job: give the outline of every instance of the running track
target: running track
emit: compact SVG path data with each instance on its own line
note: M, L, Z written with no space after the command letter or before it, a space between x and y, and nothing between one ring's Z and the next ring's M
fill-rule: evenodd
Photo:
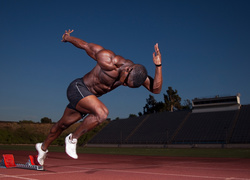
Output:
M192 179L199 180L203 179L218 180L250 180L250 159L226 158L193 158L171 157L159 157L137 156L109 155L79 154L79 159L77 160L72 159L64 153L49 152L49 154L45 164L45 171L40 171L14 168L8 169L4 168L0 168L0 180L45 180L58 180L56 179L65 180L83 180L133 180L164 180L168 179L172 180L187 180ZM0 150L0 155L5 154L13 154L16 162L26 164L29 155L35 155L34 152L20 151L14 151Z

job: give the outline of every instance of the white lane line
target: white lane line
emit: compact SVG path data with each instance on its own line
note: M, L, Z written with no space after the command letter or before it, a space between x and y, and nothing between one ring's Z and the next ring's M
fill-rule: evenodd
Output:
M21 175L9 175L0 174L1 175L0 178L0 179L3 178L13 178L27 180L38 180L36 179L31 178L21 177Z

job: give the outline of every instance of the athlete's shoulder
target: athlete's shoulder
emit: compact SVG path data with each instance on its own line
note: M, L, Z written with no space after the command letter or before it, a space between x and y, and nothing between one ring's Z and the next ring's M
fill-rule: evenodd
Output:
M97 56L102 58L103 57L110 57L111 58L116 56L114 52L110 50L106 49L104 49L100 50L97 54Z

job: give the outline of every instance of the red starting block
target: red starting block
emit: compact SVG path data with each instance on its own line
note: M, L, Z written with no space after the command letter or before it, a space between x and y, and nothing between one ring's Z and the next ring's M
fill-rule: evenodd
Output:
M40 165L37 161L37 155L29 155L29 159L27 163L25 164L21 164L15 163L13 154L3 154L3 158L1 162L0 163L0 167L7 168L14 168L12 167L25 169L38 170L44 170L44 167Z
M13 154L4 154L3 157L2 164L4 164L6 168L16 167L16 164L15 163Z
M29 155L30 164L33 165L40 165L37 160L37 155Z

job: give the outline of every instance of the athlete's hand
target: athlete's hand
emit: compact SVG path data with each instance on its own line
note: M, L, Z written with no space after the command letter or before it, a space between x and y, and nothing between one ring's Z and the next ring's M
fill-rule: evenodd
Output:
M155 52L153 54L153 61L156 66L159 65L161 65L161 55L158 45L158 43L156 43L154 47L155 48Z
M75 30L70 30L69 28L68 32L66 29L65 32L62 37L62 41L61 39L62 42L67 42L67 40L65 39L67 36L71 36L69 35Z

